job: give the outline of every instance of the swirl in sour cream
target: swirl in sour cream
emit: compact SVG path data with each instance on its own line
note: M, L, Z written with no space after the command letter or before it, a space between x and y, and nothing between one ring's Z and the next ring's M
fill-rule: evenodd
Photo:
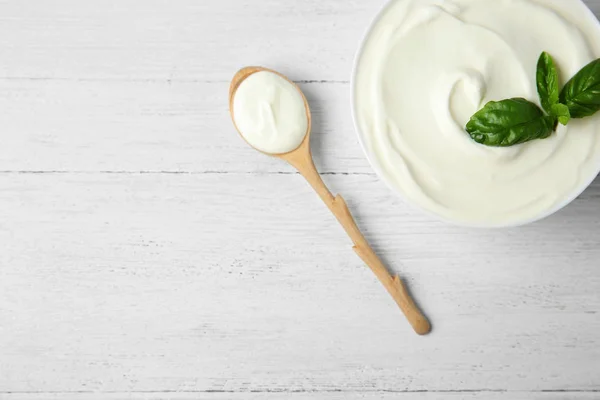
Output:
M581 0L396 0L388 5L372 28L359 57L354 84L354 109L361 137L371 162L389 184L411 202L447 220L475 226L502 226L520 224L549 214L570 201L592 181L600 168L600 121L597 117L572 121L568 127L561 126L550 138L507 148L491 148L480 145L471 140L464 128L470 117L488 101L522 97L539 104L535 81L536 62L542 51L551 53L559 67L562 84L592 60L600 57L600 25Z

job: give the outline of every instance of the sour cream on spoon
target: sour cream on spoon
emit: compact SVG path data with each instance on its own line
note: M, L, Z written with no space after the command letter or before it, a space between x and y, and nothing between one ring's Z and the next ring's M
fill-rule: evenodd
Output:
M240 133L249 144L258 150L271 154L283 154L297 149L305 138L308 127L308 119L303 97L294 85L274 72L266 71L261 71L252 74L241 83L235 94L233 101L233 111L235 118L235 123Z

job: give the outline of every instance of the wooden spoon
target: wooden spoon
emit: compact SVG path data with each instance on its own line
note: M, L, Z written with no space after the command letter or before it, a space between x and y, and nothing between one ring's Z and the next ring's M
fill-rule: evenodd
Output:
M311 115L310 108L305 96L297 85L286 77L275 71L260 67L245 67L236 74L231 82L229 95L230 113L235 126L233 102L237 90L242 82L251 75L257 72L264 71L275 73L288 81L299 91L303 98L308 119L308 128L304 140L297 149L285 154L265 154L279 158L291 164L306 179L337 219L354 243L354 250L358 255L371 269L396 302L418 335L428 334L431 330L431 326L427 319L418 308L401 279L396 275L391 274L370 246L355 222L344 199L339 195L333 196L322 180L314 164L310 147L311 123Z

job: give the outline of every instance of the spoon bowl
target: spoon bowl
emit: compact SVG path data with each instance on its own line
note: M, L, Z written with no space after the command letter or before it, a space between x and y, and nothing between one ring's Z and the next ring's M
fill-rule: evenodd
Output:
M266 155L286 159L286 156L301 149L305 150L305 151L310 149L310 139L312 123L312 116L309 104L304 94L297 84L284 75L276 71L262 67L249 66L241 69L235 74L231 82L229 92L229 108L232 121L242 139L250 146L256 150ZM235 95L242 82L253 74L259 72L270 72L284 79L294 87L302 97L304 103L307 120L308 121L306 134L301 144L295 149L289 152L283 153L269 153L256 148L242 135L236 123L235 115L234 102Z

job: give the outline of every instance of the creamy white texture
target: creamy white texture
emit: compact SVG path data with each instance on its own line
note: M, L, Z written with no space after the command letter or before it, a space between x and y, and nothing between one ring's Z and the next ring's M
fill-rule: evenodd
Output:
M360 133L371 161L388 183L413 203L449 221L480 226L502 226L519 224L547 215L567 203L590 183L600 169L600 132L597 117L581 120L574 120L547 139L508 148L485 147L471 140L464 128L471 115L489 101L521 96L539 104L535 81L537 59L543 50L549 52L557 63L563 84L585 65L600 55L600 29L595 18L580 0L397 0L390 3L371 30L359 57L355 81L354 106Z
M235 94L233 104L233 112L235 124L242 135L249 144L257 149L270 154L283 154L297 149L305 138L308 128L308 118L304 99L297 87L282 77L272 72L266 71L261 71L252 74L241 83Z

